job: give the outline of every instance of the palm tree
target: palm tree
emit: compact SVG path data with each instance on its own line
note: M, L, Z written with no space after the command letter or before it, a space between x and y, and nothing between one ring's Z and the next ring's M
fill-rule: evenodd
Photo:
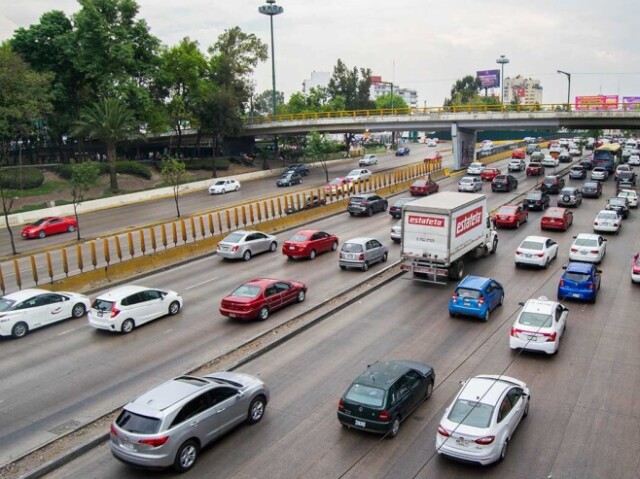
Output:
M106 144L110 175L110 188L113 193L117 193L118 189L116 169L116 149L117 143L125 139L129 139L137 133L137 124L132 111L120 100L113 98L107 98L94 103L81 112L80 119L76 122L73 132L74 136L81 136L102 141Z

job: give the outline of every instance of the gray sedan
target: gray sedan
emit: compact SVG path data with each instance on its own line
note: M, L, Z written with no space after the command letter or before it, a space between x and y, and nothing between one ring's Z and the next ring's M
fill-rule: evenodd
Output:
M275 236L266 234L258 231L239 230L230 234L219 243L217 247L217 255L224 259L242 259L245 261L249 261L253 255L268 251L273 252L277 251L277 242Z
M386 262L388 257L388 248L377 240L373 238L360 237L348 240L342 246L339 257L339 268L344 269L351 267L359 268L366 272L370 265L379 262Z

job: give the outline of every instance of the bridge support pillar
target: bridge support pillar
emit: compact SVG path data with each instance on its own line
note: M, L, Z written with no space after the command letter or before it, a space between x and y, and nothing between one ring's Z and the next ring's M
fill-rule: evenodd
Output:
M454 164L453 169L455 171L465 168L472 162L474 161L474 156L477 133L477 131L468 129L458 128L458 124L454 122L451 126L451 132Z

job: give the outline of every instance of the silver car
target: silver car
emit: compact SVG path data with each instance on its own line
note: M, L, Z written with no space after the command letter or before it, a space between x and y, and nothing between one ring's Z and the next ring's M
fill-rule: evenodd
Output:
M343 243L339 257L339 268L344 269L351 267L359 268L366 272L370 265L379 262L386 262L388 257L388 248L375 239L366 237L362 237L349 240Z
M398 221L391 229L390 236L392 240L396 243L400 243L401 241L402 221Z
M220 372L202 377L181 376L168 381L145 393L126 405L118 417L111 425L110 440L112 454L122 462L139 467L158 468L173 467L180 472L185 472L193 467L202 448L241 423L255 424L262 419L270 396L269 389L260 379L247 374L228 372Z
M458 184L458 192L472 192L481 191L483 186L481 178L476 177L472 177L466 176L461 179Z
M256 254L268 251L273 252L277 250L277 242L275 236L266 234L258 231L242 230L238 230L225 237L217 246L217 255L224 259L242 259L248 261Z

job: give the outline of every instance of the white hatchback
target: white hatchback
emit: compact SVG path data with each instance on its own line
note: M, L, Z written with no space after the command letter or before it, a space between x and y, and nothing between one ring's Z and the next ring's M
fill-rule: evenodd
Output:
M372 176L372 172L367 169L355 169L350 171L348 175L344 178L348 181L352 182L359 181L363 181L368 179Z
M574 241L570 248L569 259L572 261L576 261L596 263L600 263L604 257L606 253L607 240L599 235L587 233L581 233L574 237Z
M67 292L55 292L33 288L19 291L0 297L0 336L11 336L15 338L20 338L26 335L29 331L70 318L81 318L90 307L90 299L86 296L77 293Z
M559 166L559 159L553 157L549 155L545 155L541 162L543 166L548 167L555 167Z
M617 196L627 198L629 205L630 208L637 208L638 206L638 194L636 191L632 190L623 189L618 192Z
M594 220L593 227L594 232L605 232L618 233L621 227L622 221L622 217L616 211L610 210L601 210L596 216Z
M501 461L505 458L510 441L522 418L528 416L530 395L529 390L524 382L507 376L497 375L480 375L461 382L461 389L445 412L439 424L436 439L436 449L437 453L461 460L468 461L485 465Z
M101 294L93 301L88 316L90 326L99 329L126 334L131 332L134 328L165 315L173 316L181 310L183 303L182 297L174 291L156 289L133 285L126 285Z
M516 250L515 255L515 263L516 267L523 265L533 265L547 268L550 262L556 258L558 253L558 246L557 242L550 238L541 236L527 236L521 243Z
M241 187L240 182L234 179L219 179L209 187L209 195L220 194L224 194L228 192L235 191L239 191L240 187Z
M640 166L640 155L636 154L632 154L629 158L627 164L633 166Z
M480 162L473 162L468 166L467 170L467 174L472 175L481 175L485 168L486 168L485 164L484 164Z
M524 303L520 303L523 307L518 317L513 324L510 333L509 344L511 349L543 352L550 355L554 354L558 351L561 338L565 330L568 314L568 309L558 302L549 300L544 295L536 299L529 299Z

